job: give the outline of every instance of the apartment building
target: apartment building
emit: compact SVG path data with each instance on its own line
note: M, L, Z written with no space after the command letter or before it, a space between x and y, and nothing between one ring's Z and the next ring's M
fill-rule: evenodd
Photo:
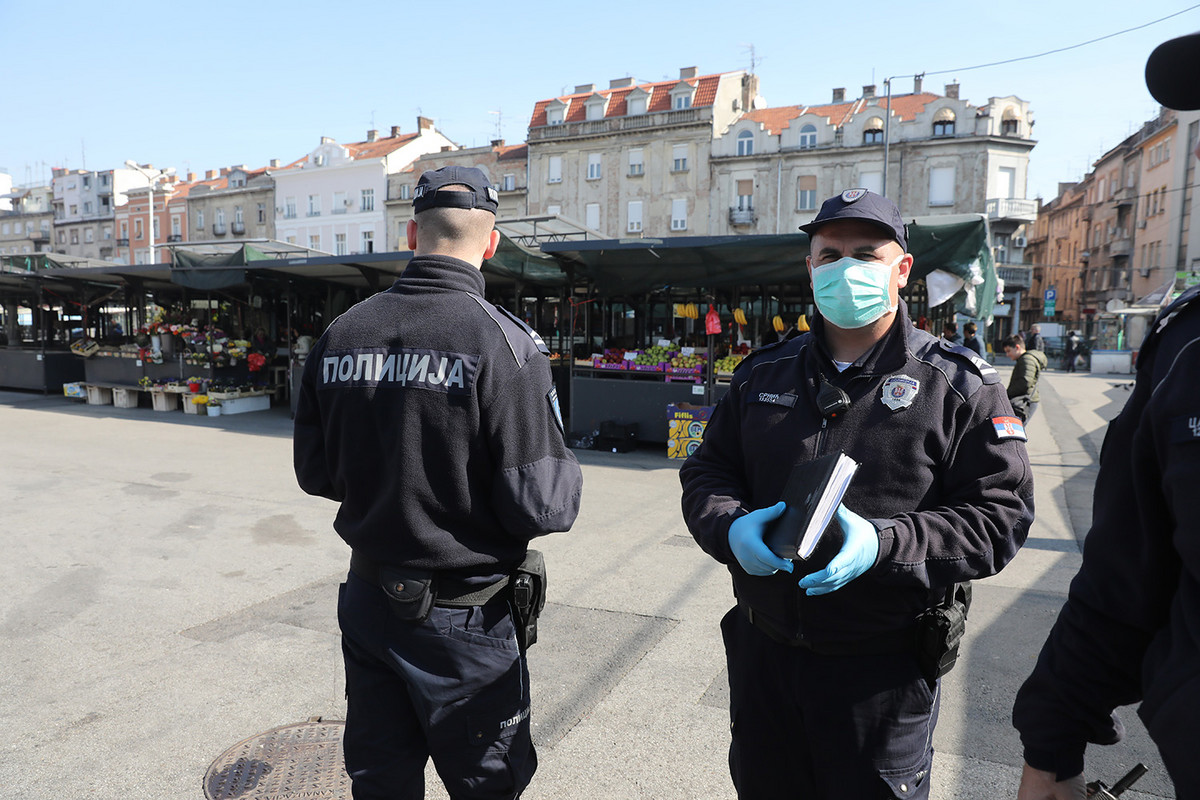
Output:
M272 160L266 168L250 169L243 165L207 171L204 180L197 181L187 194L187 231L184 241L230 242L245 239L276 239L276 214L275 181L270 172L299 167L303 160L285 166L278 160Z
M998 261L1005 264L1025 243L1025 227L1036 217L1036 202L1024 198L1028 157L1036 142L1031 138L1032 116L1027 103L1015 97L993 98L978 108L960 97L959 84L946 85L943 95L925 91L918 77L911 93L888 97L878 94L876 85L863 86L861 96L847 100L845 88L833 89L830 103L751 109L712 142L713 201L710 228L715 234L790 233L814 218L823 200L847 188L860 187L884 194L895 201L905 217L985 212L991 220Z
M700 75L695 67L681 68L678 79L644 83L630 77L611 80L607 89L597 89L594 84L576 85L574 93L537 101L531 118L528 137L528 214L564 214L606 237L710 235L713 187L709 161L713 141L755 103L758 77L745 71Z
M447 149L421 156L401 172L388 176L386 205L387 231L386 249L390 251L407 251L406 227L408 220L412 219L412 195L417 182L424 171L452 165L478 167L490 177L499 197L497 220L513 219L527 215L528 148L526 144L507 145L503 139L496 139L486 146L456 149Z
M53 219L53 191L51 187L45 186L11 189L11 186L0 195L0 255L26 255L49 250L52 237Z
M387 235L385 204L389 176L407 168L420 156L458 146L435 129L432 119L417 117L417 132L403 134L399 126L392 127L390 136L380 138L377 130L368 130L366 140L342 145L328 137L322 137L319 146L290 168L267 169L267 175L275 181L274 223L277 237L286 242L337 255L380 251Z
M1086 203L1086 188L1078 183L1060 183L1056 197L1041 206L1028 236L1028 244L1024 251L1024 258L1033 273L1030 290L1022 305L1029 322L1052 321L1064 324L1070 329L1082 329L1081 311L1083 307L1082 265L1087 256L1087 240L1093 208ZM1044 299L1046 289L1054 289L1055 296L1055 315L1048 315Z
M149 177L140 170L122 168L100 171L74 170L55 168L52 172L54 227L53 251L62 254L94 259L112 259L115 254L115 210L126 204L128 190L149 185ZM153 169L148 165L143 169Z

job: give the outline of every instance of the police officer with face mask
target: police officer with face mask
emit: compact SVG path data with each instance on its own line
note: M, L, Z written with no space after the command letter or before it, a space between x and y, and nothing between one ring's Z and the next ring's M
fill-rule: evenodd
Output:
M721 621L731 687L731 773L739 798L927 798L930 792L931 738L938 711L940 677L953 663L969 597L965 582L997 573L1019 550L1033 518L1032 482L1023 428L1012 412L997 373L973 352L914 327L898 295L913 269L902 218L891 201L861 188L827 199L814 221L804 226L812 244L807 262L819 316L808 334L760 349L742 362L708 426L703 443L681 468L683 515L697 543L731 572L737 604ZM786 560L768 548L763 535L785 509L780 499L792 466L841 451L861 464L826 536L834 542L831 559Z

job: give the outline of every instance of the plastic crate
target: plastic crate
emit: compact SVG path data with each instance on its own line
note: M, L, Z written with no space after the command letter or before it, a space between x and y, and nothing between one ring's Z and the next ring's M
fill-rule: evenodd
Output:
M86 385L87 399L87 403L94 405L111 405L113 402L113 394L111 389L106 387Z
M137 408L138 404L140 391L136 389L112 388L112 401L114 406L118 408Z
M151 393L153 408L156 411L171 411L178 409L179 396L176 392L152 391Z

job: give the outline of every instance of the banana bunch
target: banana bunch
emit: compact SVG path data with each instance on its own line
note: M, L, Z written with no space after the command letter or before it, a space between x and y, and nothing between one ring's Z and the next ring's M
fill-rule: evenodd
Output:
M785 330L786 326L781 316L776 314L773 318L772 323L774 330L781 333Z
M800 332L806 332L810 330L810 327L804 314L802 314L798 317L797 324L797 330Z
M676 303L673 308L675 317L694 319L699 319L699 310L697 305L693 303Z
M733 316L736 323L744 326L748 324L746 315L743 309L739 307L733 310Z

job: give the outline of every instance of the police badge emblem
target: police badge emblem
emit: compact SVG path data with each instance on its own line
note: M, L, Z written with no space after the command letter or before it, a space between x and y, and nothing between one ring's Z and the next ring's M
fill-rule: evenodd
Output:
M883 383L881 402L892 411L898 411L911 405L919 392L920 382L906 375L891 376Z
M866 194L868 190L864 188L855 188L846 190L841 195L841 200L845 203L849 204L858 200Z

